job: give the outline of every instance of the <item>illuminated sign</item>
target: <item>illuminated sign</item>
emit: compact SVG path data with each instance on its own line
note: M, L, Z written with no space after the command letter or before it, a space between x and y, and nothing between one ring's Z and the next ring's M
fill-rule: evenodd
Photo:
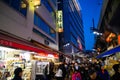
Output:
M36 7L40 6L41 2L41 0L25 0L29 3L30 7ZM22 6L24 6L23 4Z
M41 1L42 0L34 0L34 6L39 6Z
M63 32L63 20L62 11L61 10L56 12L58 13L55 15L57 15L56 24L56 28L57 32Z

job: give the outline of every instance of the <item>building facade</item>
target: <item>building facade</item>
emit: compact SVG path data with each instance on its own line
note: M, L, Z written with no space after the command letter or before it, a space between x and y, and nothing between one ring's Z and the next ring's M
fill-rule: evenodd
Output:
M77 1L79 0L58 0L58 11L60 11L61 9L63 16L63 32L59 33L59 43L60 41L59 45L60 43L59 47L60 45L60 50L64 52L69 54L70 53L75 53L81 51L79 50L84 50L85 46L84 38L84 34L83 27L84 29L83 24L81 12L80 5L81 4Z
M56 0L23 0L1 0L0 3L0 33L14 37L18 39L23 40L27 42L29 42L34 45L44 49L44 48L49 51L51 49L58 50L58 33L56 31L56 24L55 22L56 18L55 13L57 9ZM41 4L37 5L40 7L38 8L36 8L36 5L37 1ZM0 37L2 38L1 35ZM7 38L6 40L8 40ZM39 2L40 1L42 2Z
M120 26L119 28L120 24L120 19L119 21L120 14L119 16L120 10L120 1L118 0L106 0L103 2L103 6L102 8L100 17L99 21L98 28L103 34L103 35L98 37L97 40L96 44L96 48L98 48L98 51L103 52L112 48L117 47L115 46L120 45Z

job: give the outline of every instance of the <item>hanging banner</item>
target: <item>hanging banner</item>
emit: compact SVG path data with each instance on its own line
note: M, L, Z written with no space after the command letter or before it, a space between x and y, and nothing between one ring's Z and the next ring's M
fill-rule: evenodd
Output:
M80 37L78 36L77 38L78 46L80 50L83 50Z
M60 11L57 11L56 16L56 28L57 32L63 32L63 19L62 10L58 10Z

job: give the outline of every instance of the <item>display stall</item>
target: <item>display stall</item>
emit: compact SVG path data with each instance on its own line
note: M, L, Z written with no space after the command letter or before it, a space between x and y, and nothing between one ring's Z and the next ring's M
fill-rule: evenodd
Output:
M9 72L10 74L10 75L7 79L7 80L11 80L14 76L14 72L15 68L20 67L23 69L23 76L21 76L25 79L23 80L31 80L31 72L32 68L31 57L31 52L27 51L19 50L5 47L1 47L0 45L0 79L3 77L5 72Z
M39 62L41 63L45 62L46 63L53 61L54 63L59 61L58 57L58 53L54 51L48 50L46 48L44 49L36 46L30 42L26 40L20 39L15 36L3 34L0 34L1 38L0 36L0 79L4 77L4 73L9 72L10 74L8 78L7 76L7 80L11 80L14 76L14 71L16 67L21 67L23 70L23 77L22 75L23 80L35 80L36 76L35 75L42 72L41 69L40 69L38 73L37 71L37 67L40 68L41 68L41 64L40 66ZM5 79L1 79L3 80L5 80Z
M33 63L32 70L32 80L35 80L33 79L38 80L40 80L38 79L43 80L43 77L45 77L45 75L50 75L50 73L51 69L54 73L55 68L55 64L58 63L59 60L57 56L55 57L54 55L50 54L44 54L40 53L42 54L39 53L34 55L32 56L34 57L32 57L34 61L31 63Z
M107 57L106 58L105 63L105 67L108 71L111 77L114 73L114 70L112 68L114 64L119 64L119 61L120 57L116 55L120 55L120 53L115 53L117 54Z
M119 45L113 48L113 46L108 47L108 50L98 55L96 58L106 58L105 63L105 67L108 71L111 77L114 73L114 72L112 68L114 64L119 64L120 60L120 45Z

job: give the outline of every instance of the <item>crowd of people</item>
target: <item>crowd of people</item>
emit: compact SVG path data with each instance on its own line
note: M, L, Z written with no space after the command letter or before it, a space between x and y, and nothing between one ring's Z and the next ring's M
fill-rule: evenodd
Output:
M68 64L64 63L60 63L56 71L57 72L53 72L54 64L51 64L50 73L49 75L45 74L44 76L46 77L44 79L43 77L42 80L114 80L120 80L120 64L117 64L113 65L113 70L114 68L115 74L111 76L110 76L107 70L105 69L103 64L101 63L85 63L79 64L76 62L74 63ZM25 80L23 79L22 79L22 75L23 71L22 68L18 67L19 68L16 68L14 72L14 76L12 80ZM4 79L1 80L6 80L8 79L4 78L7 77L9 73L6 73L6 76L2 78ZM41 80L40 78L36 78L35 80Z
M115 73L114 75L110 76L108 71L105 69L105 65L102 63L85 63L79 64L76 62L72 64L63 64L63 63L59 65L58 70L55 75L56 80L120 80L120 64L117 64L113 65L113 69Z

